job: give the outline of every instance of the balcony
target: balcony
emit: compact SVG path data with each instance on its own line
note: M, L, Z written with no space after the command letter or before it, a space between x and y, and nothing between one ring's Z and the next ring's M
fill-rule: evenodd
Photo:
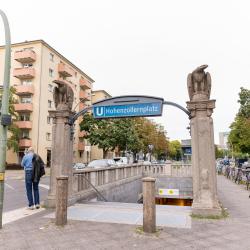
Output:
M32 122L30 121L19 121L15 122L15 125L19 126L18 127L18 128L23 129L32 129Z
M91 99L90 93L89 95L86 91L80 90L79 94L79 98L82 100L86 101L90 101Z
M36 53L32 50L23 50L21 51L16 51L14 55L14 59L19 62L22 63L31 63L35 61L36 59Z
M80 86L83 90L90 89L91 89L91 85L88 81L81 77L79 81Z
M15 68L13 72L13 76L20 79L30 79L35 77L35 69L33 68Z
M31 147L32 145L32 140L30 139L20 139L19 142L19 146L20 148L25 147Z
M86 135L86 131L80 131L78 134L79 137L81 138L85 136Z
M85 147L85 143L83 142L78 142L78 151L84 151Z
M24 111L28 112L32 112L33 110L33 104L29 103L17 103L19 104L14 104L15 111L18 112L26 112Z
M58 71L62 76L66 77L70 77L74 75L74 73L73 69L70 68L70 67L63 63L59 63L58 66Z
M19 85L15 86L16 91L16 95L22 96L20 95L34 94L34 86L32 85Z

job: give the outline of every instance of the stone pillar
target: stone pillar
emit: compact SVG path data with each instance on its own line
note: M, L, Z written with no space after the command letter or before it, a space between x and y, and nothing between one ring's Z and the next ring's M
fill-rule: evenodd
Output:
M50 176L50 187L48 196L45 202L45 206L52 208L56 207L55 206L56 200L56 177L62 176L69 176L68 183L68 194L69 200L72 196L73 190L72 183L73 175L72 171L73 155L73 138L71 138L71 128L68 123L70 117L73 113L66 108L62 108L55 111L50 111L50 116L54 118L54 121L52 131L52 156Z
M221 209L219 205L217 194L217 186L215 162L214 134L213 127L213 121L211 116L214 108L215 108L215 100L209 100L211 88L211 78L208 72L205 75L204 69L208 66L204 65L197 68L193 73L188 75L188 85L190 100L187 104L187 108L190 113L190 120L192 144L192 163L193 185L193 196L192 213L198 215L206 216L213 215L221 215Z
M155 233L156 231L156 214L155 195L155 183L156 179L155 178L147 177L142 179L143 183L143 231L147 233Z
M55 219L56 225L61 226L66 225L67 223L67 212L68 194L68 176L60 176L56 178L57 182L56 189L56 214Z

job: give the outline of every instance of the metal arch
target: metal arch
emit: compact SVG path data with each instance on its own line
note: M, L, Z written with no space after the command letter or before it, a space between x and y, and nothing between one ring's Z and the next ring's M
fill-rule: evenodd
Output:
M79 116L83 115L88 112L88 111L92 109L92 105L90 106L85 108L77 113L71 117L69 119L69 125L70 125L72 126L76 120L77 120Z
M168 101L164 101L163 104L168 105L174 106L178 108L187 114L190 119L190 115L191 115L189 111L180 105L176 103Z
M69 119L69 125L71 125L72 126L77 119L82 115L83 115L88 112L88 111L92 109L93 105L90 106L86 108L85 108L77 113L71 117ZM170 105L178 108L188 115L189 119L190 118L190 114L191 115L189 111L180 105L176 103L168 101L163 101L163 105ZM96 104L101 102L104 100L100 100L102 101L99 101L93 104ZM114 99L117 97L111 97L113 98L108 98L110 99Z

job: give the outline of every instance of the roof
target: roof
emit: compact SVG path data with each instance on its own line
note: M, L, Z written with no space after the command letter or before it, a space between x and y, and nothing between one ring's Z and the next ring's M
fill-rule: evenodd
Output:
M101 92L110 97L113 97L111 95L104 90L92 90L92 93L99 92Z
M43 40L41 38L40 40L24 41L26 42L15 43L11 44L12 47L24 45L40 43L42 44L52 51L60 57L70 65L75 68L83 75L87 78L93 83L95 81L85 73L70 61L56 50ZM2 49L6 46L2 45L1 44L0 49Z

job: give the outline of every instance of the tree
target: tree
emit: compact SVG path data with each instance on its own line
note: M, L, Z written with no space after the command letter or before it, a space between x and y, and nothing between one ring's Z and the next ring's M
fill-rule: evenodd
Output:
M85 138L89 140L92 145L96 145L100 148L102 148L104 153L104 157L106 157L107 152L116 148L118 149L118 152L130 151L135 155L141 151L146 155L148 152L148 145L153 144L154 146L156 155L166 154L168 143L165 135L163 130L151 121L145 118L132 118L110 119L94 119L92 115L88 114L83 117L83 120L80 124L80 129L87 132Z
M79 124L81 129L87 132L85 138L89 140L92 145L96 145L103 150L105 158L109 150L113 150L117 148L119 152L122 151L130 151L134 152L140 145L138 136L134 128L134 121L128 118L118 119L94 119L92 115L88 114L83 117L83 121Z
M180 160L181 158L182 152L181 147L181 143L177 140L173 140L175 141L170 141L169 146L169 156L171 159Z
M221 158L225 157L224 156L224 150L223 149L219 149L217 145L215 145L215 155L216 159Z
M249 154L250 152L250 90L242 88L241 89L239 94L239 98L238 102L240 103L240 107L238 112L233 122L230 127L231 129L228 139L229 143L229 145L233 147L234 152L237 154Z
M15 121L19 120L18 119L18 116L14 108L14 104L18 102L16 100L14 97L15 92L16 92L14 87L11 86L10 88L9 97L9 113L12 117L12 123L9 127L8 125L8 134L7 147L8 149L12 149L14 152L18 152L19 150L19 139L20 129L15 125ZM0 93L0 108L2 104L2 102L1 104L2 96L2 92L3 90L1 88Z

